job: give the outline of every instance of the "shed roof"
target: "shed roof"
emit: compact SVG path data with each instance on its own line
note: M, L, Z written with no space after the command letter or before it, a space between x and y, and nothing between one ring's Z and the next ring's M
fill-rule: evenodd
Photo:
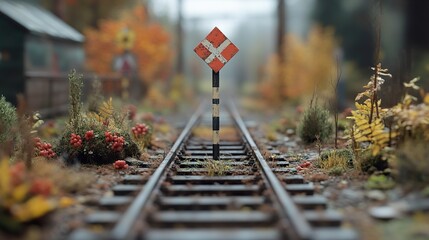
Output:
M54 15L48 11L32 4L24 2L13 0L0 0L0 13L4 14L31 32L41 34L46 34L50 36L74 41L79 42L83 42L84 36L70 26Z

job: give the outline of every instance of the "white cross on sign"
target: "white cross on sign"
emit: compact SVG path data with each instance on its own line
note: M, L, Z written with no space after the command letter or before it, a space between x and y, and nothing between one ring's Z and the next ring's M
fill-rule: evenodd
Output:
M222 67L238 52L238 49L216 26L206 37L202 42L197 45L194 50L198 56L200 56L215 72L219 72Z
M224 65L227 61L223 55L220 53L224 50L225 50L228 45L232 43L227 39L217 48L216 48L206 39L205 39L201 42L211 53L211 55L205 59L205 62L208 64L213 61L215 57L219 59Z

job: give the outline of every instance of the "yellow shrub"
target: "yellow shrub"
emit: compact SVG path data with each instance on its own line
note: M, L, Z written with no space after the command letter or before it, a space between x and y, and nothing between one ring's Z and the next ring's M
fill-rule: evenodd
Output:
M285 40L284 48L282 52L282 59L277 55L270 57L266 66L265 75L260 87L260 94L268 101L274 104L278 104L287 99L297 99L306 94L310 94L315 88L322 89L327 87L334 73L335 67L335 62L334 53L336 45L336 41L334 37L334 31L330 28L323 28L315 26L311 29L305 42L293 35L286 35Z

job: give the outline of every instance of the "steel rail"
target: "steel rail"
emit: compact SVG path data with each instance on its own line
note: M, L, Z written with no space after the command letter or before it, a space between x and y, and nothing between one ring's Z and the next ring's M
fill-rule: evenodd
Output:
M263 173L266 178L269 185L275 194L274 194L288 220L291 224L299 239L311 239L313 234L313 230L308 222L300 212L290 196L269 166L262 155L239 114L237 109L233 102L229 102L228 109L232 116L236 124L241 131L246 141L250 147L261 168Z
M136 223L140 221L139 219L143 211L142 211L159 183L161 178L176 156L178 150L183 143L190 134L192 129L201 117L203 110L206 104L203 102L195 113L194 113L168 153L143 188L138 194L135 199L122 216L118 223L116 224L107 239L117 240L128 239L135 239L138 231L133 231L136 227Z

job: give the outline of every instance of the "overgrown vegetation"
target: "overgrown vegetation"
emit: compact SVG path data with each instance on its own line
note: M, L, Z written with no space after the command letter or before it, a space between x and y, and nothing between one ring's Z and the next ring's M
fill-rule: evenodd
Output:
M39 114L26 114L25 104L21 101L17 110L9 103L5 101L4 97L0 98L0 124L1 128L0 161L0 229L15 233L19 233L30 222L37 221L56 209L74 204L74 200L62 194L79 192L95 181L94 175L80 172L72 168L65 168L62 161L58 161L59 153L69 162L77 161L83 163L108 163L130 156L137 156L151 144L152 126L142 123L133 122L136 113L131 106L127 106L126 112L114 108L112 98L99 104L93 112L83 110L83 106L81 98L83 82L82 76L73 71L69 74L70 88L70 96L69 117L56 147L46 141L41 139L38 131L43 122ZM134 123L134 127L129 127Z
M14 137L14 134L12 134L13 130L13 128L17 126L18 120L16 110L9 102L7 102L4 96L0 96L0 101L0 144L4 144L6 142L12 141Z
M383 121L389 110L381 108L381 100L377 100L377 92L381 90L381 86L385 81L382 77L391 77L387 69L382 69L380 63L374 68L372 68L374 72L369 81L364 87L365 91L358 94L355 101L356 110L352 111L352 116L348 117L349 119L353 120L353 124L350 135L352 146L356 151L366 144L370 144L365 147L371 150L373 156L378 154L388 145L390 137L394 137L387 130ZM358 100L363 100L363 103L359 103Z
M315 104L314 105L311 103L308 109L305 110L302 118L298 127L298 132L300 136L304 143L308 144L316 142L316 140L320 140L322 142L326 141L330 136L332 132L332 125L329 118L329 111Z
M56 149L57 153L63 155L69 164L74 162L104 164L105 163L112 163L119 159L123 159L126 157L138 157L141 151L150 144L151 137L151 132L150 127L143 124L137 124L130 132L130 121L128 116L129 112L122 112L116 109L113 105L112 98L99 105L96 112L83 112L80 98L82 85L82 77L73 72L69 75L70 87L70 118L65 130Z
M37 129L43 122L38 114L31 116L26 115L21 103L18 107L19 111L15 110L9 103L2 102L2 106L6 106L8 116L14 116L16 122L12 123L7 131L12 138L7 139L10 144L1 143L0 148L0 229L13 233L17 233L21 232L28 222L32 222L41 218L50 212L56 209L68 206L74 203L74 200L60 195L63 191L73 190L77 190L76 185L86 186L85 179L81 179L79 173L68 173L59 166L57 161L51 162L55 155L52 149L52 145L36 137ZM70 181L71 177L77 179L74 181ZM87 178L88 181L92 181L92 178Z
M395 167L394 172L397 180L403 183L411 183L416 187L422 187L429 182L426 169L428 169L427 159L428 151L426 147L429 140L429 95L417 85L419 78L414 78L409 82L404 84L406 92L401 101L395 106L388 108L381 108L381 100L377 99L377 94L385 80L383 77L391 77L387 69L383 69L379 63L374 69L373 67L374 72L368 84L364 86L365 91L357 95L355 104L357 109L352 112L352 116L348 118L353 121L353 125L350 130L349 139L349 143L354 151L357 159L357 168L362 171L371 173L381 171L385 171L391 165ZM412 91L417 91L422 102L418 104L418 98L411 94ZM357 102L363 100L362 103Z

